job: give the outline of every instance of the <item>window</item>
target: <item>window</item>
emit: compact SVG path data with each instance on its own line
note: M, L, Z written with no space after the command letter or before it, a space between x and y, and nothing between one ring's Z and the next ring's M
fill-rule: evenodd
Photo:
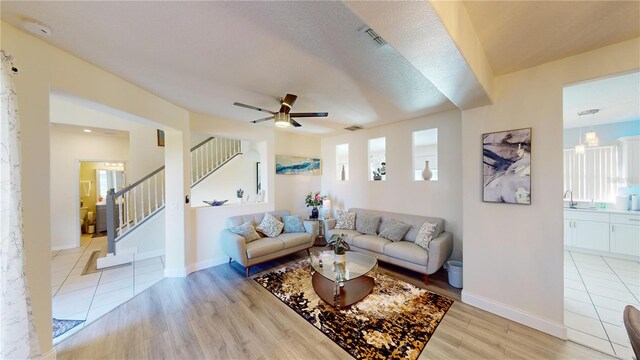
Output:
M423 171L428 162L429 169L431 170L432 174L430 181L438 180L438 131L437 127L432 129L422 130L413 132L413 179L417 181L423 181Z
M368 170L368 179L377 181L386 179L386 161L385 157L386 147L386 137L379 137L381 138L368 139Z
M601 202L614 202L617 191L618 171L618 146L604 146L602 147L586 147L583 155L576 154L575 149L566 149L563 151L564 159L564 188L563 192L571 190L574 200Z
M341 144L336 146L336 180L341 181L345 181L349 180L349 144Z

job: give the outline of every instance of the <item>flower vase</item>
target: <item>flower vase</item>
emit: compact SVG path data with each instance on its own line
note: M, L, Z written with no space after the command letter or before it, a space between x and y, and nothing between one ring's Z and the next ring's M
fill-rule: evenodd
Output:
M313 219L318 219L319 215L319 212L317 207L315 205L312 209L310 218Z
M429 167L429 161L425 161L425 167L423 171L422 172L422 176L425 181L430 181L433 175L433 174Z
M341 181L345 181L346 180L346 176L345 165L342 165L341 174Z
M340 264L346 263L346 254L335 254L334 257L334 262Z

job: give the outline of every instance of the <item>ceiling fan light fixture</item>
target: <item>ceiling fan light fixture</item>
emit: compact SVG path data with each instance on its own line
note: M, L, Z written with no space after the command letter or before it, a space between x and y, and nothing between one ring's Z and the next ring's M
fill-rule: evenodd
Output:
M274 117L276 127L285 128L291 125L290 122L290 115L285 113L276 113Z

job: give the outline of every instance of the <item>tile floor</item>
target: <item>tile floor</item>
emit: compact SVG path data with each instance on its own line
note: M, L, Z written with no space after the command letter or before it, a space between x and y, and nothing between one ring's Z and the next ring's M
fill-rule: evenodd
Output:
M640 262L624 260L588 254L572 251L565 251L565 267L564 271L565 287L565 323L568 328L568 339L624 359L633 359L633 354L622 319L623 310L625 306L630 304L640 308Z
M158 257L136 261L129 265L101 271L91 274L81 275L93 251L99 250L106 254L106 237L93 238L89 235L82 235L81 247L52 252L52 311L54 319L85 320L82 324L53 340L55 345L82 328L162 279L164 275L164 257Z

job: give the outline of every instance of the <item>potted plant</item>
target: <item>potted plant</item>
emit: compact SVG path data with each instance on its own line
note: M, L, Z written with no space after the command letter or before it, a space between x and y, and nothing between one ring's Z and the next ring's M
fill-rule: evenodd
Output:
M378 181L382 180L381 168L377 168L377 170L373 171L372 170L373 175L373 179L374 181Z
M334 259L335 263L346 263L346 251L350 250L350 246L345 240L346 234L333 234L329 240L327 247L331 248L334 252Z
M236 191L237 197L238 198L243 198L244 192L245 191L241 188Z
M320 192L313 193L311 192L306 195L305 199L305 203L307 207L312 207L312 212L310 218L311 219L316 219L319 217L319 213L317 208L318 206L322 206L323 202L326 198L326 196L323 196L318 193Z

